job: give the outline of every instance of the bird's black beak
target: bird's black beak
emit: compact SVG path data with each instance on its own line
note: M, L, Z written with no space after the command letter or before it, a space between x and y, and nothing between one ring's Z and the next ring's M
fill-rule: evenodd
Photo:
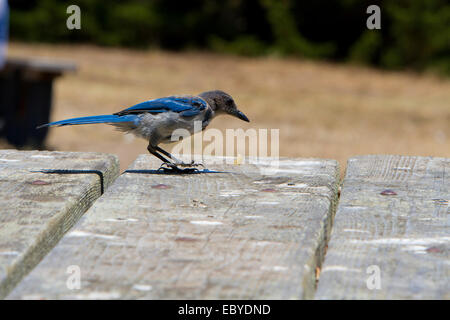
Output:
M237 109L235 114L234 112L234 116L244 121L249 122L250 122L250 121L245 114L238 110Z

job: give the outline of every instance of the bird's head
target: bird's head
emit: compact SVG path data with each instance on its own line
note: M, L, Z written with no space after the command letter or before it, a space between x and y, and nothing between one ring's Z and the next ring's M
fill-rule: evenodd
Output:
M222 91L218 90L209 91L199 94L200 97L206 100L216 114L228 114L247 122L251 122L245 115L245 114L239 111L232 97L228 94Z

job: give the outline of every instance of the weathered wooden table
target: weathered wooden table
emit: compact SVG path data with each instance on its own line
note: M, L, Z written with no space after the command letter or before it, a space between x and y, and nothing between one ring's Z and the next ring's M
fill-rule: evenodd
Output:
M141 156L111 184L117 173L117 159L103 154L69 153L63 158L64 153L35 153L36 160L50 155L58 160L41 163L25 162L15 177L7 172L14 172L15 158L0 153L0 171L3 158L8 171L0 172L0 185L15 186L14 198L1 189L0 204L9 208L13 202L27 214L2 209L1 219L9 224L0 226L0 272L3 297L11 299L310 299L449 298L449 241L450 159L391 156L367 156L350 159L341 196L338 200L339 170L337 161L316 159L281 159L277 173L262 171L266 163L234 165L206 162L207 168L221 172L183 175L158 174L147 170L158 168L159 162L148 155ZM50 166L103 170L109 178L105 193L98 199L98 175L89 174L78 175L31 173L26 170ZM70 209L79 200L90 198L79 210ZM39 187L46 187L54 191L38 192ZM85 211L78 223L60 239Z
M353 158L349 160L331 237L315 297L319 299L450 299L450 159L423 157L391 156L364 156Z
M117 157L110 155L95 153L47 152L28 151L0 150L0 281L0 298L4 297L45 255L74 224L101 194L101 183L99 175L90 173L82 174L67 174L61 175L32 172L42 169L62 169L97 170L103 174L103 184L106 188L112 183L118 174L119 165Z

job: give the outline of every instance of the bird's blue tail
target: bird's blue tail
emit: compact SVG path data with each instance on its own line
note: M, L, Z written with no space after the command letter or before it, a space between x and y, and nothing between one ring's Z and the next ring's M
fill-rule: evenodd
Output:
M137 125L140 118L136 115L125 115L121 116L115 115L100 115L96 116L92 116L76 118L69 119L53 122L36 127L39 129L44 127L61 126L71 125L94 124L103 123L110 124L132 122Z

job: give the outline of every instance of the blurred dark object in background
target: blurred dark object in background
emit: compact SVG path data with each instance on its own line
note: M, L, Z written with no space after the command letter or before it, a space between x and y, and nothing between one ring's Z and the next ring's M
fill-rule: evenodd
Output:
M20 148L25 146L39 149L43 148L44 141L47 134L47 129L36 130L37 126L49 122L50 113L52 102L53 80L64 72L75 70L75 65L68 63L58 63L32 59L18 59L8 58L0 72L0 137L5 137L8 142L16 147Z
M50 112L52 102L53 80L65 71L74 70L75 66L69 63L58 63L33 59L32 57L28 58L5 58L6 49L8 42L8 6L6 0L0 0L0 137L5 137L8 143L20 148L25 146L39 149L43 148L44 141L47 134L47 128L43 130L36 130L36 126L49 122Z
M417 71L430 71L450 75L450 6L448 0L323 0L305 1L283 0L197 0L193 1L163 0L127 0L115 1L93 0L15 0L10 2L11 10L11 36L13 40L40 42L93 43L108 46L122 46L140 48L156 47L173 50L197 48L242 55L255 56L261 55L298 56L336 61L351 61L391 69L409 69ZM81 10L81 30L71 31L66 28L67 6L77 4ZM368 30L366 26L368 15L365 10L371 5L378 5L381 9L381 30Z

